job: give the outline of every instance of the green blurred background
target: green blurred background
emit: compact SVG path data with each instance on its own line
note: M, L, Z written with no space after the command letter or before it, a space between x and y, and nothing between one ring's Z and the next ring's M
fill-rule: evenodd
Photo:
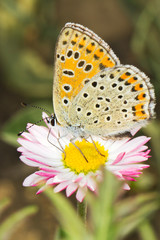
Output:
M8 197L12 200L12 204L5 214L10 214L21 207L35 202L40 207L40 211L34 216L20 226L10 239L25 240L53 239L53 235L56 224L55 220L50 212L50 208L46 199L43 195L35 196L35 189L23 188L22 183L23 179L34 170L19 161L19 155L16 151L17 142L16 141L18 132L25 129L26 123L31 122L33 123L41 119L41 111L29 108L24 109L19 105L22 101L43 107L52 112L52 82L54 58L54 52L56 40L61 29L66 22L72 22L79 23L89 28L95 32L109 44L120 59L122 64L131 64L136 66L142 70L150 77L156 93L156 108L157 118L146 127L142 129L140 133L152 137L149 145L152 150L151 152L152 158L149 159L150 168L144 171L143 177L140 178L136 184L133 184L132 189L127 195L136 196L137 194L155 191L159 193L160 185L160 159L159 155L160 141L160 49L160 0L83 0L79 1L73 0L0 0L0 95L1 99L0 103L1 109L0 121L1 129L1 142L0 149L1 153L0 182L0 200L4 197ZM151 225L158 239L160 239L160 230L159 226L160 218L158 211L151 215ZM136 230L127 239L141 239L140 234ZM2 216L1 222L5 216Z

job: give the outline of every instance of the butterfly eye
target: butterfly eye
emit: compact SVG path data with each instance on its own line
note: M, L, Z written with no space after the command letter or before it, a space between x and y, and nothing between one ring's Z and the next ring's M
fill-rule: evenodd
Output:
M51 122L50 122L52 126L55 126L55 119L51 119Z

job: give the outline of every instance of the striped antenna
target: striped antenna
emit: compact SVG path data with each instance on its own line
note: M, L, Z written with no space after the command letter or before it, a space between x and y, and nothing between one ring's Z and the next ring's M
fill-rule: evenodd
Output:
M19 136L21 136L23 132L28 131L28 128L29 130L32 126L36 125L41 122L45 120L48 121L46 122L51 124L51 126L55 126L56 122L56 117L54 113L54 115L49 112L49 111L44 108L34 105L29 104L22 102L21 101L21 105L24 107L25 107L29 106L34 108L39 109L46 112L51 116L49 117L43 118L29 126L30 127L26 127L25 130L22 131L17 134Z
M47 110L46 109L39 106L33 105L27 103L21 102L21 106L24 107L30 106L31 107L41 110L46 112L50 115L52 114Z

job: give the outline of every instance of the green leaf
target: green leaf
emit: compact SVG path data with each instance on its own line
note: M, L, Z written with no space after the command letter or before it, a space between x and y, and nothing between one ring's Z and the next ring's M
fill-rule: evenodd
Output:
M10 87L16 92L20 92L25 96L35 98L47 98L51 96L52 94L52 87L53 81L52 77L53 73L53 67L46 64L37 53L28 49L26 50L21 50L15 47L15 49L10 49L11 47L10 45L6 43L5 38L3 42L3 43L0 44L1 50L2 48L3 64L3 68L6 73L7 78L5 78L5 84L6 84ZM3 53L3 49L8 49L4 51ZM16 62L15 59L15 55L16 57Z
M156 165L159 172L160 174L160 162L159 151L160 135L160 122L156 121L154 121L148 125L143 131L148 135L152 137L151 138L152 151L154 151L154 156L156 161ZM159 184L159 181L158 182Z
M7 198L3 198L5 199L0 200L0 213L1 213L9 206L11 201Z
M121 219L126 216L130 215L142 207L149 203L151 203L158 200L159 196L156 192L150 192L152 193L140 194L136 196L132 196L124 199L120 201L116 204L115 213L116 213L115 216L116 219Z
M12 233L16 228L17 224L18 224L18 227L21 222L31 215L36 213L38 209L37 208L36 206L28 206L30 207L26 207L20 210L15 213L14 213L10 216L2 223L1 222L0 231L0 239L6 240L4 239L9 239Z
M118 239L122 239L125 237L134 230L150 216L154 212L160 208L160 205L158 201L153 201L150 203L142 205L140 209L136 209L135 212L134 212L128 216L124 217L121 219L119 221L117 229L117 237Z
M140 225L138 228L138 230L142 240L158 240L158 238L157 238L151 225L149 222L149 221L146 220L146 221L141 224Z
M105 176L103 181L99 186L99 194L98 198L92 196L88 196L89 207L91 208L91 217L93 222L92 225L93 223L94 234L93 232L94 239L103 240L110 240L110 239L114 240L115 238L115 227L117 227L113 224L114 212L114 202L117 195L120 183L119 182L110 172L105 172Z
M18 138L17 134L22 131L25 130L27 122L28 123L35 123L42 119L42 110L40 110L40 111L34 108L30 107L25 107L27 108L23 109L13 116L12 117L9 121L5 123L1 130L1 138L6 142L14 146L18 146L17 139ZM51 105L47 102L38 102L34 104L37 106L42 106L46 108L49 112L52 108ZM45 125L43 121L39 124L41 125Z
M54 240L67 240L68 238L68 237L66 233L63 229L59 227L56 232L54 236Z
M63 230L68 236L64 239L77 240L81 240L86 239L85 237L86 233L85 228L81 220L72 206L66 197L65 197L60 193L54 193L52 189L46 189L44 193L46 194L56 208L56 209L58 212L58 214L56 216L58 219L60 223L63 228Z

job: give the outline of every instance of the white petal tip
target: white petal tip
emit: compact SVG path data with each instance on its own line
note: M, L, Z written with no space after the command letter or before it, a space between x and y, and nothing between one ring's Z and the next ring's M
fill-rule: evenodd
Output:
M130 186L126 183L123 185L123 189L126 190L130 190Z

